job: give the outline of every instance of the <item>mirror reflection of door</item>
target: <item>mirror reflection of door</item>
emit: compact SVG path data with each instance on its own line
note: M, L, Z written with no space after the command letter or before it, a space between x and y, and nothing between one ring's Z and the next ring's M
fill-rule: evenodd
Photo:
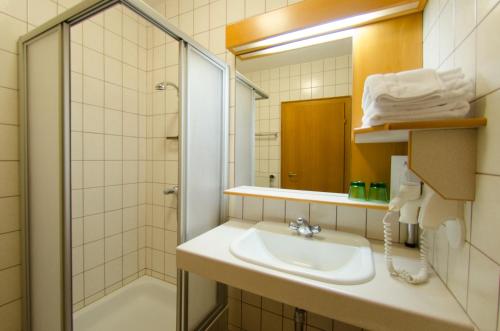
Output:
M281 188L316 191L333 192L344 192L345 164L345 141L347 117L350 107L350 97L341 97L301 101L283 102L281 108Z

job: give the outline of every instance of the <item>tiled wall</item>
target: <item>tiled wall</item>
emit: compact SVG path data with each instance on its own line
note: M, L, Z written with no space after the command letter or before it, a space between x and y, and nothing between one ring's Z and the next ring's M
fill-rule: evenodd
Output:
M146 197L147 204L146 215L146 274L165 280L172 283L176 283L175 249L177 242L177 199L175 194L169 195L164 195L163 190L178 184L178 141L164 138L178 136L178 94L175 88L167 86L166 90L160 91L154 89L155 85L161 82L170 82L178 86L179 66L178 67L179 43L172 38L156 28L152 27L148 31L147 89L148 93L147 140L147 151L146 174L147 178Z
M236 331L242 330L249 331L274 331L278 330L289 331L295 330L294 325L294 307L263 297L248 292L233 288L229 288L229 309L228 313L229 331ZM362 331L363 329L308 312L306 315L306 330L311 331Z
M71 28L72 132L72 178L73 200L72 204L73 256L73 301L75 310L87 305L138 277L145 267L146 255L146 114L147 83L146 76L147 44L147 28L149 24L136 14L120 6L116 6Z
M38 25L55 16L75 1L69 0L8 0L0 2L0 143L0 322L0 330L12 331L21 329L21 275L19 207L19 177L18 128L19 124L17 64L17 41L19 37Z
M242 197L230 196L230 217L258 221L289 222L303 216L314 225L319 224L326 229L331 229L358 234L371 239L383 240L383 226L382 219L385 213L381 211L370 209L331 205L249 197ZM229 288L229 318L230 330L245 330L249 331L268 330L293 330L293 307L237 289ZM314 314L308 312L308 330L362 330L355 327ZM395 222L393 226L393 238L394 242L404 241L407 232Z
M497 145L500 138L500 35L500 6L498 0L429 0L424 13L424 67L441 68L462 67L467 76L474 80L476 88L476 99L472 106L477 115L484 115L488 120L488 125L484 128L479 129L476 186L476 200L471 204L467 204L466 243L462 249L449 248L443 228L435 233L430 233L429 239L433 245L433 254L430 260L439 275L480 330L489 331L500 330L499 313L500 247L498 238L500 231L500 197L497 192L500 182L500 150Z
M256 101L256 118L255 132L276 132L280 135L281 123L281 102L313 99L352 95L352 62L350 53L339 57L331 57L310 62L298 63L271 69L245 73L247 77L268 93L269 99ZM257 186L272 187L280 187L280 136L276 137L266 137L256 138L255 149L255 180ZM269 177L272 173L276 176L271 184Z

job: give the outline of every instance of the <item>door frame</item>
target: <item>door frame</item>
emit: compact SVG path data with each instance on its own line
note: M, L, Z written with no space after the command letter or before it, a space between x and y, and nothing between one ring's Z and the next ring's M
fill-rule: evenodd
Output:
M300 103L304 103L313 101L330 100L334 100L345 103L344 121L344 169L343 192L337 192L340 193L347 193L350 181L351 151L351 144L352 110L352 96L347 96L331 97L302 100L297 100L281 102L280 107L280 158L281 162L280 169L280 187L282 184L284 175L282 158L283 152L284 140L282 132L283 132L283 118L281 115L283 104Z

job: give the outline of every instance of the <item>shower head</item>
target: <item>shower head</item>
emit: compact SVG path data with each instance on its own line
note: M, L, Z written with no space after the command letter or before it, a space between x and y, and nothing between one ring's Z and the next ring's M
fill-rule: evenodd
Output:
M177 90L177 94L179 91L178 86L175 84L171 82L160 82L155 85L155 90L160 91L164 91L169 86Z

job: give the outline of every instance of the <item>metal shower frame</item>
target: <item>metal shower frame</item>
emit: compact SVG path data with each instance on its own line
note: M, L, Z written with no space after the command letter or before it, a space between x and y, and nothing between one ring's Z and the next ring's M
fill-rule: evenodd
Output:
M140 0L85 0L24 35L18 40L19 58L19 69L20 133L20 142L21 212L23 275L23 330L31 330L30 317L30 295L29 216L29 178L28 143L27 64L27 48L30 43L57 29L61 31L61 46L60 53L63 60L61 64L62 82L60 89L63 97L61 101L63 143L61 156L63 172L63 202L61 234L62 242L60 254L63 260L63 277L62 292L63 299L61 329L69 331L73 329L72 322L72 295L71 192L70 99L70 27L115 5L122 4L136 13L180 43L179 52L179 106L180 116L184 116L188 108L186 95L186 54L188 46L194 48L222 70L223 74L223 105L222 174L221 188L227 188L228 180L228 131L229 97L229 66L189 36L170 23L160 14ZM187 307L187 298L183 301L182 296L188 281L187 273L179 270L177 280L178 286L177 329L181 331L181 326L188 320L184 313L185 309L181 309L181 301ZM218 316L226 309L225 286L218 285L218 305L205 322L209 321ZM182 221L185 207L178 198L178 243L184 242L186 237L185 227ZM225 219L225 198L221 189L221 213L219 223ZM185 162L179 157L179 178L183 178L185 171ZM179 143L180 154L185 149L180 138ZM184 129L180 125L179 138Z

